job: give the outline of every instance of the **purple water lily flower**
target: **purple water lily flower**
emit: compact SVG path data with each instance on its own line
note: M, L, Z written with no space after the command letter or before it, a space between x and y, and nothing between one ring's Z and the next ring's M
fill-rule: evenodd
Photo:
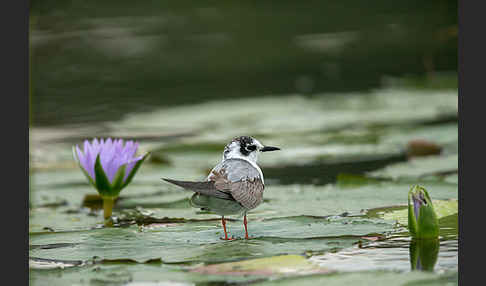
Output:
M138 143L130 140L125 142L121 139L112 140L111 138L99 140L95 138L90 142L85 139L83 151L76 145L73 149L73 156L89 180L95 187L102 196L109 197L116 197L122 189L129 183L148 154L140 156L135 156L138 148Z

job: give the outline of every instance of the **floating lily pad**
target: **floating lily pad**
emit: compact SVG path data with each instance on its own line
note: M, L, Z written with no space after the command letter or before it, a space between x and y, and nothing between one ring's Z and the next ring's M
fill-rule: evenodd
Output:
M260 218L280 217L300 215L321 216L346 213L357 215L363 210L385 206L401 205L406 204L408 191L410 187L410 183L406 182L396 182L382 181L384 182L370 183L365 185L353 186L328 185L322 186L300 185L276 186L270 186L265 189L264 196L269 202L263 204L250 213L254 217ZM433 190L432 196L437 199L442 199L457 198L457 185L440 182L424 182L423 185L429 190Z
M441 241L436 269L452 273L452 277L435 273L410 272L408 236L399 241L389 238L398 235L395 221L402 219L401 209L412 184L423 184L439 202L457 198L457 97L456 90L433 92L383 89L364 94L359 93L310 98L291 95L279 99L271 98L232 100L167 108L148 113L128 113L123 120L107 123L80 133L70 130L37 130L32 148L31 205L29 216L31 270L29 277L32 285L102 284L127 285L163 283L173 285L224 283L267 283L314 285L321 282L331 285L366 284L387 285L391 284L453 282L457 267L457 216L452 205L440 211ZM223 234L219 215L192 208L187 201L192 194L160 179L203 180L211 168L220 161L223 147L232 137L246 134L254 136L263 143L281 147L281 151L261 155L259 161L265 176L264 203L248 213L248 228L251 240L244 240L243 218L228 216L227 226L233 241L221 241ZM140 138L142 151L152 151L154 160L145 162L131 184L122 191L114 209L115 228L104 228L101 210L83 203L86 197L96 200L97 192L88 183L72 159L71 145L101 134ZM407 161L406 146L412 140L427 140L442 147L440 155ZM287 274L313 274L291 279L280 279ZM324 271L326 275L315 275L314 271ZM322 266L314 269L314 261Z
M375 177L390 178L394 179L403 178L423 178L428 176L447 175L451 173L456 173L458 169L458 154L451 154L451 155L417 158L412 159L407 162L390 165L380 170L377 170L369 173L370 176Z
M104 228L73 232L64 232L52 234L31 234L30 244L39 245L58 243L75 243L74 247L64 248L36 248L30 250L30 257L45 258L64 260L80 260L84 261L96 256L106 259L132 259L138 261L161 258L163 262L179 263L216 262L232 261L239 258L252 257L262 257L283 254L300 254L308 252L321 252L349 247L361 237L370 233L379 233L393 230L393 225L382 220L359 218L335 217L329 218L296 217L270 220L266 221L254 221L249 223L249 231L252 239L247 241L243 239L226 242L219 240L223 235L221 226L219 221L209 222L162 223L139 227L135 226L123 228ZM244 233L242 222L227 222L228 231L237 238L243 237Z
M390 128L385 130L380 138L380 142L383 144L390 144L405 147L412 141L416 140L430 142L427 144L435 144L446 149L442 151L452 151L449 148L457 143L458 140L457 123L445 123L447 124L419 126L405 126L398 128Z
M39 208L30 211L29 228L29 233L59 232L68 231L75 231L91 229L99 226L103 222L101 212L100 214L92 213L88 210L71 209L66 207L54 209L50 208Z
M83 266L84 262L82 261L72 261L74 260L66 261L60 261L51 259L35 258L29 258L29 268L32 269L40 269L44 270L51 269L59 269L57 268L63 269L78 266Z
M458 200L433 200L433 205L438 219L458 213ZM385 220L394 220L404 226L408 226L408 208L404 208L404 209L386 212L382 215Z
M378 183L384 179L382 179L377 178L367 177L363 175L350 174L346 173L340 173L337 178L337 180L336 184L341 187L360 186L368 184L374 184Z
M458 237L458 202L455 198L449 200L433 200L434 209L438 219L440 236L444 239L453 239ZM367 214L371 217L380 217L389 221L395 221L405 228L408 224L408 208L406 205L400 206L380 208L373 210Z
M431 120L446 114L454 113L457 109L457 93L452 91L428 92L424 97L424 91L416 90L385 90L376 91L369 94L354 94L309 98L298 96L288 96L283 100L276 100L270 97L259 99L257 105L254 100L245 99L210 102L206 103L160 110L149 113L128 115L124 120L112 124L113 129L122 130L128 128L135 128L165 130L177 130L190 132L206 130L211 132L199 135L200 140L211 135L216 140L226 140L234 134L277 134L283 132L296 131L334 129L354 124L390 124L404 122ZM410 109L414 112L401 112L405 109ZM286 114L275 118L273 114ZM218 114L218 117L208 116L208 114ZM260 124L251 124L250 119ZM185 115L192 114L191 118ZM219 119L226 118L225 122Z
M228 282L251 282L262 278L255 276L240 276L212 275L202 274L195 272L189 272L187 267L175 267L171 265L152 263L123 263L116 263L90 264L81 267L67 268L62 269L58 268L46 269L31 269L29 274L30 284L35 285L39 283L57 286L85 284L92 285L108 284L113 285L160 285L181 286L199 284L221 283Z
M454 174L447 175L444 177L444 181L452 183L458 184L458 174L456 173Z
M30 284L44 283L55 286L82 284L91 284L95 285L104 284L129 285L167 285L180 286L200 284L205 285L224 283L251 283L255 285L318 285L322 284L331 285L359 285L363 284L384 285L425 285L430 286L450 284L457 285L458 281L458 272L450 271L443 274L429 273L416 271L412 272L380 271L368 271L341 273L335 273L289 277L280 275L274 277L270 280L264 279L260 276L211 275L181 270L168 265L134 264L101 264L94 266L47 270L31 270L29 276Z
M298 285L302 286L313 285L369 285L383 286L394 285L437 285L437 286L449 283L457 286L458 280L458 276L457 272L442 274L443 275L437 274L418 272L399 273L391 271L368 271L364 272L348 273L344 274L340 273L324 275L315 275L304 277L294 277L262 282L254 284L259 286L282 285Z
M304 275L320 273L326 273L331 272L323 268L319 267L315 264L308 261L305 257L296 255L283 255L281 256L276 256L272 257L246 260L242 261L218 264L214 264L193 269L192 271L205 274L232 275L260 275L265 276L279 274L286 274L284 275L295 274Z
M404 198L410 186L410 183L385 182L375 182L364 185L353 186L347 185L328 185L324 186L296 185L275 186L268 184L264 194L264 203L249 213L249 221L254 220L304 215L313 216L325 216L345 213L360 214L361 210L390 205L399 205L405 203ZM186 200L193 194L174 186L168 185L156 192L153 187L134 184L126 188L126 195L124 199L125 190L116 206L114 215L121 214L124 209L128 210L140 207L151 213L151 217L156 219L171 218L204 220L221 218L217 215L200 213L198 209L192 208ZM87 185L83 187L71 188L60 191L48 190L35 192L34 196L55 196L69 201L69 205L58 208L54 211L47 208L38 211L32 209L30 218L31 231L43 231L43 227L49 227L57 231L61 231L85 229L94 227L103 222L101 212L80 209L84 195L96 193ZM434 198L440 199L457 198L457 185L439 182L429 182L424 185L434 191ZM377 198L376 194L380 194Z

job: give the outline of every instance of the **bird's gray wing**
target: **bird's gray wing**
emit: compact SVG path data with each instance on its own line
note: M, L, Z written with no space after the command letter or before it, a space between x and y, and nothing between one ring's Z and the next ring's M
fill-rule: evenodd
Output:
M230 200L234 200L230 193L222 191L215 187L215 182L213 181L199 182L181 181L163 178L163 180L181 187L188 190L209 196L224 199Z
M223 192L230 193L233 198L243 206L248 209L253 209L261 203L263 199L264 184L263 183L258 170L247 161L239 159L229 159L220 163L213 169L208 177L209 182L214 182L215 188Z
M260 179L248 179L232 183L231 194L235 200L248 209L252 209L255 208L262 202L263 198L264 185Z

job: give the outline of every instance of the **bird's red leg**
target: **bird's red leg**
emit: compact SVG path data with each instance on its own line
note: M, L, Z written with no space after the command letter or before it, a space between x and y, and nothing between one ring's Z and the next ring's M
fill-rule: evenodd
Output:
M229 240L226 229L226 223L223 215L222 218L223 219L221 219L224 231L225 236L224 240Z
M245 233L245 239L249 239L247 228L247 218L245 213L244 219Z

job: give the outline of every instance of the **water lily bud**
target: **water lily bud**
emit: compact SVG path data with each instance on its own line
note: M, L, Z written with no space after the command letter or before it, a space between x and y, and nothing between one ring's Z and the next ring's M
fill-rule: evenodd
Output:
M412 237L421 239L438 238L439 234L439 229L438 220L431 200L427 192L422 186L414 185L410 190L408 196L408 225L409 231Z
M139 157L135 156L139 144L129 140L125 142L121 139L112 140L111 138L99 140L95 138L90 142L85 139L83 151L77 145L73 147L73 155L78 164L90 183L95 187L102 198L104 203L104 212L105 220L111 216L114 201L119 194L121 190L129 184L142 163L146 158L148 153Z

